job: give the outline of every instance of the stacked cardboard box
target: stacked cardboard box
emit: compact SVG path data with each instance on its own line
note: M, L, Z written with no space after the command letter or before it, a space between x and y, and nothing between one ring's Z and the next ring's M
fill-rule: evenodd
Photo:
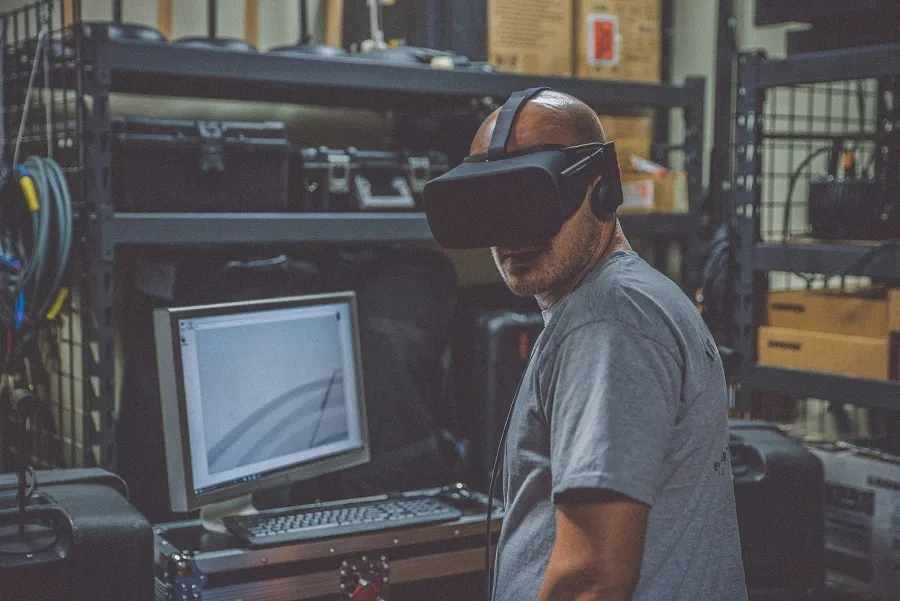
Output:
M488 60L497 68L508 71L547 75L568 76L575 75L582 78L658 82L661 77L662 17L661 0L487 0Z
M504 71L549 75L568 76L572 75L572 47L571 43L572 21L572 9L571 0L487 0L488 58L491 64Z
M877 379L898 379L900 369L900 289L873 294L850 295L823 291L798 291L771 293L767 302L766 321L767 325L759 329L758 346L758 363L798 369Z

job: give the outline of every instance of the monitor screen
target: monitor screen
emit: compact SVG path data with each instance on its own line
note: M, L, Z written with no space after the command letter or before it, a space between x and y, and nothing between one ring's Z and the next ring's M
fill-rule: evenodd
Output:
M257 489L306 478L360 464L368 459L354 294L337 294L158 310L156 316L157 341L171 502L174 510L184 510L237 497Z

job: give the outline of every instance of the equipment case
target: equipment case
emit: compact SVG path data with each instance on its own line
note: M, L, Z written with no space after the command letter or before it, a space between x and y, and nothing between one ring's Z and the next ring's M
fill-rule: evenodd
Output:
M416 154L405 152L359 150L352 147L345 150L336 150L322 147L302 149L300 153L300 166L299 171L302 181L298 194L303 209L309 211L336 212L361 211L410 211L420 208L425 183L448 170L448 160L443 154L436 152Z
M476 322L474 361L474 401L473 406L477 430L471 433L478 483L487 490L495 456L507 415L520 380L528 364L532 348L544 325L542 314L533 312L524 313L505 311L486 311L479 315Z
M386 601L416 601L420 599L447 601L478 598L483 594L485 553L486 495L462 487L442 494L441 498L458 506L465 515L456 521L267 547L249 548L230 536L204 531L197 520L156 526L156 601L221 601L238 599L258 601L334 601L338 599L382 599ZM498 536L501 523L501 511L495 511L491 526L494 540ZM363 579L378 588L367 596L357 592Z
M281 211L288 209L288 178L289 144L284 123L241 123L185 121L136 117L125 117L112 120L112 188L115 207L121 211L164 212L250 212Z
M825 579L824 502L825 488L822 463L798 441L788 436L776 427L764 422L735 420L730 422L730 451L743 560L750 600L771 601L787 600L800 601L819 599L824 590Z
M58 516L43 518L52 525L55 543L28 554L0 554L0 601L44 601L48 600L87 601L118 599L133 601L150 601L153 597L153 536L150 524L127 500L127 488L121 478L105 470L88 468L41 470L35 472L36 488L28 503L30 509L37 510L55 508ZM16 474L0 474L0 527L17 523Z

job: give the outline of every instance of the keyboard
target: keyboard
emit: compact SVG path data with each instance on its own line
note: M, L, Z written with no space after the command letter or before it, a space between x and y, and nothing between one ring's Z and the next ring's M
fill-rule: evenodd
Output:
M226 517L224 523L231 533L253 546L258 546L315 540L324 538L455 520L462 516L462 512L438 499L430 497L402 498L386 498L380 497L373 500L358 500L270 511L261 514Z

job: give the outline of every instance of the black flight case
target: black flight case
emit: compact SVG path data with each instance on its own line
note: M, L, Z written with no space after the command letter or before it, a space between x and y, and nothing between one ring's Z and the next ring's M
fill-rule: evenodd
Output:
M399 151L360 150L352 147L340 150L321 147L300 149L299 154L300 168L292 167L292 178L298 177L303 181L295 186L303 210L319 212L394 211L421 211L422 194L426 182L448 171L448 158L440 152L414 153Z
M479 598L483 595L485 558L486 496L470 489L453 487L448 490L417 491L411 494L431 493L458 507L465 515L456 521L373 532L267 547L248 547L231 536L204 531L198 520L158 525L155 529L156 553L156 601L330 601L358 599L382 599L386 601L454 601ZM495 510L491 526L495 543L501 525L502 511ZM377 590L362 591L367 585Z
M111 164L113 201L118 211L159 212L276 212L288 210L288 176L290 147L284 123L272 122L252 123L189 121L136 117L119 117L111 122L112 138Z

